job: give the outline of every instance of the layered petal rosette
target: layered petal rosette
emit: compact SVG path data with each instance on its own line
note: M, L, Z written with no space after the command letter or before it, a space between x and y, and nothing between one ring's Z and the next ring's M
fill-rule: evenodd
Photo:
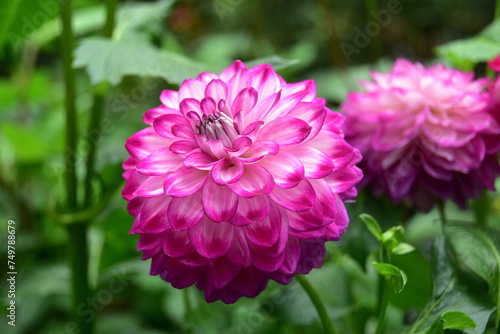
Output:
M497 159L497 153L500 148L500 127L491 110L492 96L486 89L489 79L474 80L474 73L467 73L439 64L426 68L421 64L398 59L389 74L371 73L373 80L362 84L366 91L350 93L341 107L346 115L345 128L346 140L363 154L362 168L365 174L362 185L370 185L376 195L387 193L395 202L408 201L424 211L429 211L438 199L455 201L461 208L466 208L468 199L480 197L484 188L494 190L494 181L500 170Z
M269 278L286 285L294 275L308 273L311 269L322 265L326 241L338 240L349 224L343 201L356 195L355 186L363 175L355 165L361 158L359 152L345 142L341 128L343 116L326 108L324 100L317 98L314 81L287 84L267 63L249 69L238 60L220 74L202 73L195 79L185 79L178 91L164 90L160 97L161 105L144 113L144 123L151 125L136 133L125 142L130 156L124 163L126 184L122 194L128 202L128 210L135 217L131 233L139 235L138 249L143 251L143 259L152 259L150 274L158 275L178 289L193 285L204 292L207 302L220 300L232 304L242 296L254 297L265 288Z

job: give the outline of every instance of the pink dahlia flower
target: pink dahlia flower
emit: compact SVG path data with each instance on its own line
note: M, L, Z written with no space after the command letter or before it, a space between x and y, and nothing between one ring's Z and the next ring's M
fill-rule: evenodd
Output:
M500 72L500 55L494 59L488 62L488 66L492 69L497 72Z
M415 64L403 59L398 59L389 74L371 73L373 81L361 83L367 92L350 93L341 107L345 112L346 118L344 130L349 143L360 150L363 156L362 168L365 174L363 185L369 184L376 195L386 193L396 202L407 200L424 211L429 211L437 199L453 199L461 208L466 208L467 199L481 196L483 188L494 190L494 181L500 170L497 160L497 153L500 148L500 127L491 111L491 94L485 90L489 79L474 80L473 74L447 68L440 63L427 69L420 63Z
M178 289L193 285L204 292L207 302L220 300L232 304L242 296L254 297L265 288L269 278L286 285L297 274L304 274L322 265L326 241L339 239L349 223L343 201L356 195L355 185L363 175L354 164L360 161L360 153L346 143L340 128L344 117L326 108L324 99L317 99L314 81L287 84L269 65L260 65L249 69L238 60L220 74L202 73L195 79L184 80L178 91L164 90L160 97L161 105L144 113L144 123L151 125L127 139L126 147L131 156L124 162L126 184L122 194L129 201L128 210L135 218L130 234L140 234L138 247L143 253L143 259L152 259L150 274L160 276Z

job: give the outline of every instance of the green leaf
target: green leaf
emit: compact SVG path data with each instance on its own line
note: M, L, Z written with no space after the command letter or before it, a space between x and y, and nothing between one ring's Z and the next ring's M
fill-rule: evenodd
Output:
M462 330L469 329L474 329L476 326L475 322L469 317L466 313L458 311L448 311L444 313L440 317L444 322L444 329L450 328Z
M488 283L490 289L490 293L497 306L496 321L496 326L498 327L500 316L500 292L499 288L500 274L500 231L490 228L482 230L474 226L454 224L449 224L445 226L445 237L459 262L463 263Z
M113 35L114 40L129 40L142 41L147 40L151 34L159 34L163 27L164 19L169 13L171 6L174 2L174 0L161 0L151 3L129 3L120 7L117 14L117 23Z
M372 216L368 214L364 213L359 216L360 218L364 223L369 232L378 240L381 241L382 239L382 230L377 220Z
M476 326L474 329L468 329L466 333L473 334L480 334L484 333L489 318L495 308L477 294L468 286L454 269L446 253L446 249L444 239L440 238L435 241L432 253L432 267L433 289L432 295L426 306L413 326L410 333L424 332L432 328L436 321L443 314L448 311L459 311L467 314L471 320L475 322Z
M405 231L403 226L399 225L400 226L396 226L392 227L383 233L381 237L381 240L383 247L389 250L392 250L403 242L405 234Z
M406 254L415 250L415 247L407 243L402 242L391 250L392 253L395 254L402 255Z
M248 68L261 64L268 64L272 66L276 71L290 67L298 63L298 60L293 60L281 58L281 57L276 55L272 55L272 56L260 58L248 61L245 62Z
M500 52L500 21L498 19L489 25L475 37L455 41L439 46L435 49L436 54L447 59L453 65L462 70L469 71L473 70L476 64L480 62L486 62L496 57Z
M134 75L142 77L150 76L163 78L171 83L179 84L185 79L197 76L201 72L206 70L206 66L194 62L184 56L165 51L159 50L147 44L141 42L127 41L120 41L118 42L103 38L89 38L82 41L75 51L75 60L73 66L77 68L84 67L89 75L92 83L97 84L108 81L111 85L116 85L121 82L124 76L130 75Z
M401 292L405 286L407 281L407 277L405 273L401 270L395 266L387 263L372 262L372 265L378 270L379 274L383 275L386 279L391 281L394 291L397 294Z

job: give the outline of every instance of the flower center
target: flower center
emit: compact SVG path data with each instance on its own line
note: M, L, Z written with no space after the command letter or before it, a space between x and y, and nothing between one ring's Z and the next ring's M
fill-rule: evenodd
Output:
M235 131L233 120L223 113L222 112L214 111L214 113L210 115L204 114L196 127L198 133L206 135L208 140L222 140L225 147L232 147L233 142L235 141L239 134Z

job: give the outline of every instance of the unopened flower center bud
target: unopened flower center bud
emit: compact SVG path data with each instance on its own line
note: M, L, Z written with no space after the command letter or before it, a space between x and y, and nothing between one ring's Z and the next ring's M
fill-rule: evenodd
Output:
M196 127L198 131L198 133L206 135L208 140L223 140L224 146L228 147L232 147L233 143L236 139L238 135L234 127L233 121L228 116L223 113L219 112L215 112L211 115L204 115Z

